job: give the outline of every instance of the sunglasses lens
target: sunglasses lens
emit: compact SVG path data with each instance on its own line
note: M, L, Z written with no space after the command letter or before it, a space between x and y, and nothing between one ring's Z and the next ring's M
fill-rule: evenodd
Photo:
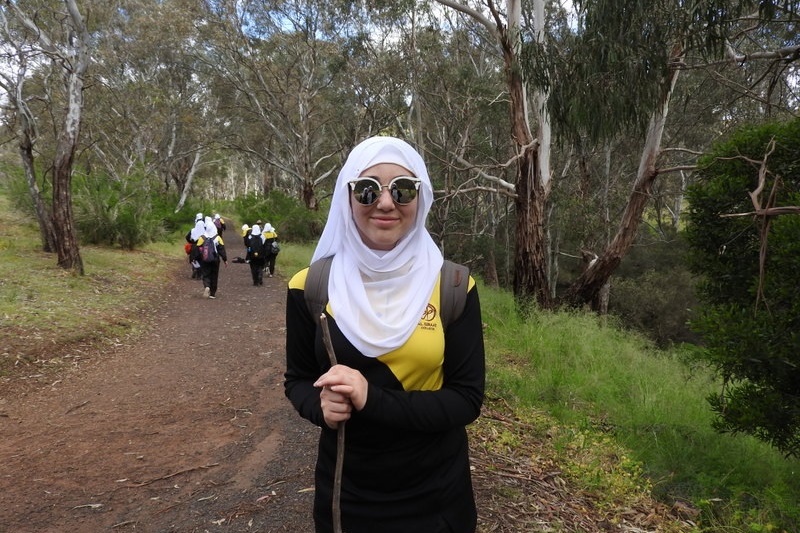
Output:
M413 180L404 178L400 178L393 181L391 185L391 194L394 201L399 204L404 205L410 203L416 198L417 194L416 182Z
M377 201L381 191L381 188L378 182L372 179L360 179L352 183L353 196L356 201L363 205L370 205Z

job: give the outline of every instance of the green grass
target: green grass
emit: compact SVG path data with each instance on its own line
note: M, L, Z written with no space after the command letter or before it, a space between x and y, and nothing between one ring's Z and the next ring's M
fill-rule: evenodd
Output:
M133 333L142 323L147 307L174 272L174 259L184 252L177 244L159 243L134 252L88 246L80 247L86 275L79 276L58 267L56 254L42 252L36 222L12 212L5 197L0 195L0 324L0 376L8 373L12 368L33 360L46 361L54 343L61 345L102 339L113 342L116 337Z
M487 398L494 403L499 400L536 431L531 439L548 439L559 464L572 482L612 506L650 491L665 501L684 500L703 510L696 531L760 532L765 531L799 531L800 462L783 458L768 446L748 437L716 434L710 427L711 415L704 397L720 386L705 369L686 367L682 352L657 350L643 339L591 314L572 312L536 312L525 321L517 315L511 294L479 285L487 346ZM35 223L12 214L2 194L0 197L0 340L6 346L10 330L40 340L77 340L83 337L111 339L134 330L144 316L153 292L168 284L175 258L182 258L181 240L149 246L136 252L82 246L86 276L76 277L57 268L54 255L40 253ZM308 264L314 246L284 242L276 264L279 275L287 278ZM495 446L519 446L518 437L509 433L507 442L494 442ZM14 353L0 351L0 363L14 363Z
M558 443L568 456L576 456L575 439L589 440L589 447L609 436L627 451L621 461L630 460L641 466L655 495L669 502L676 499L694 502L703 509L711 531L723 524L728 531L762 531L777 527L796 532L800 521L800 461L786 459L769 446L750 437L717 434L711 427L712 414L704 397L720 388L707 369L687 367L682 352L657 350L641 338L591 314L566 312L536 313L525 322L516 315L510 294L481 287L482 307L487 328L488 386L498 395L507 396L520 405L540 409L556 419L562 428Z

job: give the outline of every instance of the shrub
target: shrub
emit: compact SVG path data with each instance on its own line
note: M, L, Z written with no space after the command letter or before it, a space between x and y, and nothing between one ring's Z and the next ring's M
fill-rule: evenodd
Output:
M796 213L767 217L754 215L750 194L759 187L760 162L765 161L762 201L772 197L776 207L800 206L800 119L786 124L774 124L741 131L727 143L720 145L701 162L700 181L688 191L690 205L688 235L692 250L690 267L703 278L699 288L703 304L692 326L704 336L708 349L701 355L726 381L723 391L708 398L716 415L715 426L719 431L748 433L768 442L788 455L800 456L800 291L800 270L797 259L800 248L800 216Z
M82 176L74 179L73 194L75 224L82 242L92 244L118 245L125 249L131 249L159 238L165 233L159 216L153 211L147 188L142 186L143 181L134 179L119 181L102 176Z

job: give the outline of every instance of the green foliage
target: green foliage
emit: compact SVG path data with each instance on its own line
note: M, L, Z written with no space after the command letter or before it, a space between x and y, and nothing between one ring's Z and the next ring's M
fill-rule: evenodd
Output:
M634 489L645 483L635 475L639 464L659 499L696 502L705 511L698 523L707 530L756 530L748 528L760 526L796 531L800 518L800 483L796 475L800 465L797 460L784 458L768 445L748 436L719 435L710 425L713 417L704 398L720 385L704 366L686 367L698 348L653 349L643 338L624 332L601 317L577 312L559 313L534 312L527 321L516 313L513 298L508 292L480 286L487 350L488 394L522 406L544 411L558 420L559 430L551 432L568 460L583 464L571 472L591 486L601 486L611 494L627 483ZM618 478L592 481L588 451L597 443L610 438L623 448L618 455ZM703 502L716 502L704 509Z
M175 212L175 208L178 203L178 198L176 194L158 194L153 197L151 201L151 208L154 216L161 220L161 225L166 233L171 234L178 232L184 233L193 226L195 214L199 212L204 212L199 201L188 200L180 211Z
M144 181L133 178L118 182L105 176L80 176L73 181L73 193L75 223L82 242L92 244L118 245L125 249L131 250L143 244L159 239L165 233L158 214L153 211L151 197L147 188L143 186Z
M63 346L75 341L84 345L94 340L118 342L119 337L133 333L152 304L152 295L161 293L166 283L173 279L174 263L184 251L154 243L135 253L105 247L83 246L81 252L85 268L85 276L77 276L58 267L53 255L41 252L37 223L33 217L25 214L4 194L0 194L0 264L2 268L0 279L0 339L4 348L0 351L0 376L28 364L39 365L36 372L46 372L74 364L74 360L52 358L54 342Z
M318 239L324 225L328 208L324 207L317 211L311 211L295 198L290 197L280 191L272 190L268 196L250 195L236 199L234 203L235 212L243 224L251 225L258 220L272 224L276 229L281 240L296 242L309 242Z
M800 206L800 119L786 124L775 124L743 130L703 160L699 183L690 189L688 197L691 205L687 234L692 248L691 267L703 280L699 289L704 304L692 326L704 336L708 349L700 356L724 378L725 385L721 392L710 395L709 400L717 416L714 424L717 430L754 435L789 455L800 455L800 295L800 271L797 260L800 249L800 213L790 213L770 218L768 232L762 237L766 218L754 215L750 193L757 190L762 160L766 165L765 184L759 200L765 208L769 196L774 195L774 206ZM765 252L764 273L759 272L763 244ZM726 216L749 213L745 216Z
M696 280L686 266L687 243L681 234L667 240L653 238L645 241L646 231L642 231L639 238L612 279L609 312L620 317L623 324L645 334L661 347L667 347L673 343L696 342L700 339L689 327L690 310L697 305L694 287Z

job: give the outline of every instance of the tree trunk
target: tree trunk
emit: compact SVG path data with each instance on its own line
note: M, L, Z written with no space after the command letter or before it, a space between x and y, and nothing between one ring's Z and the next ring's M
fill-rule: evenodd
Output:
M186 178L185 184L181 192L180 198L174 212L177 213L183 208L190 192L194 177L198 167L200 158L200 152L199 150L195 152L195 156L193 162Z
M67 6L75 33L74 56L70 57L72 67L68 76L68 105L63 125L59 133L54 161L53 184L53 216L56 239L56 250L58 254L58 264L61 268L73 270L81 275L85 273L74 227L71 197L71 185L72 169L80 131L83 101L84 76L89 64L89 53L88 46L90 37L82 17L74 0L66 0Z
M549 169L551 128L546 105L549 93L542 90L535 92L533 99L535 107L534 112L538 114L537 137L533 137L529 123L526 88L517 59L521 46L522 0L507 0L506 25L492 2L488 3L493 17L489 19L470 7L454 0L436 0L441 4L465 13L484 25L497 39L503 55L505 73L509 93L512 137L516 147L516 225L513 286L515 301L524 308L535 300L544 309L552 306L547 272L548 266L548 248L545 229L546 207L549 199L550 185ZM533 0L535 37L538 42L544 42L545 0Z
M302 185L302 198L305 205L309 210L318 210L318 205L315 194L313 181L309 180L305 180Z
M20 95L14 99L16 103L18 121L20 125L18 133L19 137L19 149L29 193L34 207L40 232L42 247L43 252L51 253L56 250L56 240L51 215L47 208L37 183L33 149L33 126L29 119L27 111L23 106Z
M526 149L524 154L520 157L516 185L517 196L515 201L516 215L516 233L513 287L515 298L520 304L529 304L534 298L541 308L548 308L552 305L548 282L547 269L548 259L544 226L546 192L538 185L537 171L536 150Z
M489 247L486 259L486 269L484 273L485 278L485 282L488 286L495 287L499 287L499 281L498 277L495 252L493 247Z
M552 302L549 287L548 268L548 246L545 228L546 208L549 197L549 170L550 126L546 111L546 95L537 91L534 99L539 119L536 141L532 136L529 122L526 89L516 58L516 52L519 41L520 4L511 2L509 9L509 28L501 37L510 101L512 136L517 146L516 193L515 205L516 213L516 233L513 288L515 300L524 307L535 300L541 308L551 308Z
M636 179L616 234L606 249L594 263L589 266L571 286L563 297L564 302L573 307L579 307L585 304L599 301L599 293L628 252L636 238L646 204L649 201L653 184L657 178L656 159L660 151L661 140L668 111L670 98L679 74L678 69L673 69L665 82L666 91L660 105L651 118ZM681 51L676 47L673 58L677 59Z

